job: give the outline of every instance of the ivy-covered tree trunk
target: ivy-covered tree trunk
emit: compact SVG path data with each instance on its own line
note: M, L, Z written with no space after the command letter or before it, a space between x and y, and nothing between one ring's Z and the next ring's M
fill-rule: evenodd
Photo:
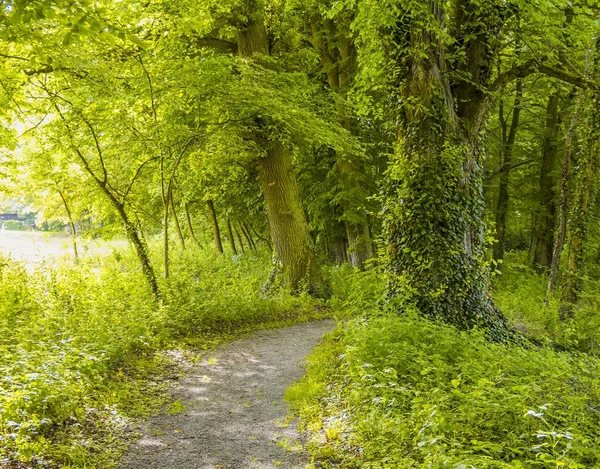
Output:
M264 148L265 154L258 162L259 176L267 210L268 221L277 259L281 266L283 279L295 292L304 287L312 294L320 296L326 294L324 283L308 231L308 227L292 163L293 153L290 147L273 135L269 135L257 118L256 142ZM258 1L250 2L246 23L238 31L238 50L241 56L247 58L254 58L258 55L268 56L270 51L264 20L264 5Z
M566 278L564 293L564 303L562 311L562 316L572 316L573 308L579 297L583 286L585 244L587 239L590 214L594 196L594 190L597 179L598 166L600 155L600 109L599 104L600 92L596 91L590 97L589 106L585 113L587 118L585 124L585 144L582 157L578 164L578 170L576 175L575 186L571 208L571 219L568 225L569 239L569 252L567 261ZM596 61L600 60L597 56Z
M512 156L518 128L521 108L522 90L522 80L518 79L516 83L516 92L512 110L512 118L508 133L503 110L503 103L500 103L500 118L502 145L502 150L501 155L502 159L500 171L499 191L495 215L496 229L496 240L493 246L493 259L496 261L503 261L505 249L506 226L509 203L509 188L510 172L512 168ZM499 269L503 268L500 262L497 267Z
M570 164L573 152L573 145L575 130L579 120L580 108L582 98L580 97L571 118L570 124L566 134L562 168L560 199L557 224L556 235L553 251L552 262L549 274L548 284L546 298L546 303L554 293L562 254L566 237L568 212L569 196Z
M558 158L557 139L559 127L558 111L559 93L555 92L549 97L546 114L546 124L544 137L542 145L542 161L540 173L539 210L538 222L536 231L533 261L533 267L540 272L549 270L551 266L554 244L554 230L556 214L555 186L556 182L554 173Z
M482 18L481 10L495 5L489 1L478 6L464 0L457 5L453 32L464 58L463 62L454 65L465 79L452 83L447 72L448 63L444 50L445 36L439 33L445 26L446 17L442 4L435 2L419 2L420 10L411 10L405 34L407 46L396 59L404 65L406 72L399 90L403 105L400 113L397 149L389 170L385 225L389 279L389 295L403 300L401 304L412 304L423 314L463 328L484 327L492 339L501 340L510 336L510 330L505 320L493 304L488 293L488 270L484 261L484 238L482 176L479 136L487 111L487 99L485 95L492 69L494 40L499 20L497 10L490 8Z

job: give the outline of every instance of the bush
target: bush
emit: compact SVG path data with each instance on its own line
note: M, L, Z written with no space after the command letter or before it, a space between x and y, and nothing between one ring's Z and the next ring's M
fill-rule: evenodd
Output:
M311 432L310 450L328 467L393 469L398 468L591 468L600 464L600 361L582 354L558 353L548 348L524 348L513 345L490 344L479 332L469 333L414 317L384 316L351 320L346 327L340 327L312 356L306 377L286 394L302 416L305 428Z

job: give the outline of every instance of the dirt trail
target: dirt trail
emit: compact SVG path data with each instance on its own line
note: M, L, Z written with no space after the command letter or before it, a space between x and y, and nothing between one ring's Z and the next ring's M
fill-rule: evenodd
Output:
M289 410L283 400L284 390L303 374L303 359L325 333L333 328L334 321L318 321L277 330L257 332L243 339L217 349L204 360L191 368L174 394L184 405L182 412L172 415L165 414L150 420L142 438L135 444L121 465L122 469L301 469L309 462L297 443L299 436L293 422L285 422Z

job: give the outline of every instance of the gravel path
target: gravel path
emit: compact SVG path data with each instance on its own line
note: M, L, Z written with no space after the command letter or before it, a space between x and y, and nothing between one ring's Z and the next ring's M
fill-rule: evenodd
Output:
M303 469L308 462L306 456L298 443L299 435L293 422L286 420L288 410L283 398L284 390L303 374L302 361L325 333L333 328L335 322L327 320L314 322L271 331L259 331L243 339L218 348L203 361L191 368L175 392L175 398L181 401L184 411L171 415L167 413L150 420L142 438L136 443L124 459L121 469Z

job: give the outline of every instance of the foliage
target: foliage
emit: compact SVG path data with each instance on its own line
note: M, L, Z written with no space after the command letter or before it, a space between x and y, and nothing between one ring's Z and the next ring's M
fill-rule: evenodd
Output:
M490 344L480 332L464 333L454 328L409 316L403 318L372 315L340 326L311 357L307 377L288 391L287 396L302 415L304 427L311 432L309 448L323 467L368 468L456 468L463 467L492 468L573 468L596 467L599 455L600 425L597 417L600 385L598 375L600 361L590 356L555 352L549 348Z
M29 273L16 262L2 257L0 267L0 458L4 467L11 462L22 461L37 467L47 464L63 467L114 467L118 452L126 445L125 430L133 417L155 411L166 398L167 383L162 376L173 375L174 363L161 350L193 345L197 349L209 347L235 334L258 327L304 320L318 315L307 298L294 298L284 291L271 298L261 298L259 286L269 268L268 257L261 254L245 258L228 259L197 250L191 250L174 264L175 278L161 287L168 292L159 308L152 300L132 253L115 251L105 258L85 257L78 263L48 263Z

